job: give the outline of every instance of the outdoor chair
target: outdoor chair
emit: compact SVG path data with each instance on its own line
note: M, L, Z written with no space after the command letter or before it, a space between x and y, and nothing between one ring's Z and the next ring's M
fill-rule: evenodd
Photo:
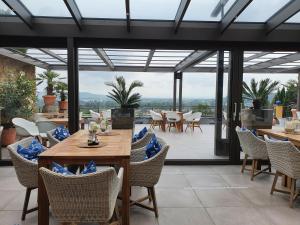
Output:
M154 132L151 128L149 129L148 129L145 135L140 139L135 142L132 143L131 148L132 149L137 149L145 147L150 141L153 136Z
M40 134L39 130L36 124L35 123L25 119L21 118L13 118L12 121L16 129L17 136L21 139L25 137L37 137L41 142Z
M52 147L60 142L60 140L56 139L53 134L55 132L56 128L54 129L53 129L47 132L47 137L50 144L50 147Z
M176 128L177 131L179 131L179 124L181 120L181 119L177 112L173 111L168 111L167 113L166 111L166 116L168 124L169 132L172 127Z
M192 111L190 111L188 112L183 114L183 118L185 121L191 117L192 115Z
M245 155L242 166L241 171L242 174L245 170L250 170L251 172L251 180L253 180L255 176L256 176L262 173L266 173L267 169L271 173L271 164L269 163L267 168L263 169L259 168L261 167L261 161L264 160L269 160L268 158L268 154L266 145L265 141L255 136L249 129L241 130L241 128L237 126L236 128L236 132L238 136L242 150L243 151ZM251 169L246 168L246 164L247 160L250 157L252 161L252 165Z
M129 181L131 186L147 187L148 195L142 198L135 200L130 201L131 206L135 205L149 210L154 211L156 217L158 217L158 211L156 198L155 191L155 186L158 182L160 178L161 173L169 147L161 138L157 138L158 142L162 147L160 151L154 156L149 159L144 160L146 157L145 148L136 149L131 151L130 174ZM141 203L146 200L152 201L153 207L148 206Z
M46 146L48 139L47 132L52 130L56 128L57 126L58 125L50 121L37 121L36 124L37 126L41 137L44 145Z
M40 168L40 173L44 182L51 207L53 217L59 222L64 224L89 223L99 223L105 225L110 223L114 213L118 216L118 208L116 202L118 194L121 190L123 178L123 168L119 169L118 176L113 168L109 168L98 172L82 175L64 175L57 173L45 168ZM113 224L119 224L118 222Z
M92 110L89 110L91 115L91 120L94 121L98 121L100 117L100 113L98 113Z
M157 125L160 128L161 127L163 122L163 118L161 114L156 112L152 110L150 110L151 121L150 128L154 129Z
M8 146L9 153L12 160L13 165L15 169L17 177L21 185L22 185L27 188L26 189L26 193L23 208L21 220L25 220L26 214L30 213L37 210L38 209L37 207L30 209L28 209L28 205L30 197L31 192L32 190L37 188L38 186L38 166L37 162L33 162L26 159L17 152L18 145L21 145L23 147L28 147L31 143L34 138L32 137L28 137Z
M292 143L288 141L284 141L274 140L269 139L267 135L264 136L266 143L267 149L272 166L276 169L276 173L274 179L271 190L272 195L274 191L289 194L290 196L289 205L292 209L294 201L298 196L300 192L296 188L296 182L300 177L300 153L299 149L295 147ZM276 185L279 175L283 175L291 179L291 184L289 190L276 189Z
M189 128L191 128L194 132L195 127L199 127L200 131L203 132L201 126L200 127L200 122L202 115L202 113L200 112L196 112L194 113L186 119L187 125L185 131Z

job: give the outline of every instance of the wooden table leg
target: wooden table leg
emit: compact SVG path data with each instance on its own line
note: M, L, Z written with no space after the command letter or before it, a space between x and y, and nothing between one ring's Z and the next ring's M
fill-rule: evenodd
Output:
M129 217L130 199L129 198L130 193L129 180L129 166L130 160L128 159L124 159L121 166L124 168L123 180L122 193L122 225L128 225L130 224Z
M49 225L49 202L46 190L41 176L39 172L38 177L38 225ZM46 167L47 169L47 164L44 164L42 160L40 158L38 165L39 169L41 167Z

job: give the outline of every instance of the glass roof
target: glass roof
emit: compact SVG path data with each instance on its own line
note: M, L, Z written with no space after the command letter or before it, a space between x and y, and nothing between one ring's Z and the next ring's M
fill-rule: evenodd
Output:
M161 20L174 20L178 8L181 0L130 0L130 8L131 18L134 19L142 19ZM124 0L121 2L125 2Z
M240 15L235 21L238 22L265 22L286 4L291 0L274 0L270 1L266 0L253 0L250 4Z
M77 5L80 10L82 16L88 18L105 18L114 19L112 18L119 19L124 19L126 18L126 14L125 1L123 0L75 0L75 1Z
M143 71L147 64L149 69L154 68L164 68L165 71L173 72L175 67L182 61L186 59L195 50L154 50L153 56L150 49L118 49L108 48L98 52L107 58L104 62L101 58L92 48L79 48L79 66L86 66L84 70L88 70L90 65L92 68L102 70L101 66L107 70L109 61L116 67L131 67L132 71L138 68ZM244 59L250 57L253 59L244 61L244 67L248 72L269 69L276 70L277 72L281 72L285 70L295 69L300 67L300 60L291 61L296 57L288 57L289 55L298 53L296 52L270 52L244 51ZM28 48L25 55L20 53L18 49L10 50L12 59L18 55L17 59L24 58L30 59L31 62L37 62L45 64L51 68L62 68L58 66L66 65L67 61L67 49L40 49ZM198 63L189 69L197 69L192 71L196 71L201 72L201 68L211 71L215 71L217 64L217 54L214 54L205 60ZM228 68L230 53L229 51L224 51L224 64L225 68ZM147 63L149 59L150 61L149 66Z
M215 17L211 15L212 12L219 2L219 0L192 0L189 6L183 19L183 20L198 21L220 21L221 19L221 12ZM226 4L224 8L224 12L225 14L235 1L236 0L229 0Z
M8 5L4 4L1 0L0 2L0 15L3 16L11 16L16 14L6 6Z
M287 19L286 23L300 23L300 12L299 12L293 16L288 20Z
M62 0L20 0L34 16L40 16L59 17L71 17L71 16L65 4Z

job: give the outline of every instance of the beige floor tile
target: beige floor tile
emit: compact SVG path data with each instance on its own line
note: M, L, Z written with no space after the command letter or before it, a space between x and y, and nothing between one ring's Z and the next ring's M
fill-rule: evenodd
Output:
M216 174L216 173L213 168L215 167L212 166L185 166L181 169L184 175L185 174Z
M267 216L272 222L275 225L299 225L300 223L300 208L298 208L292 209L287 206L283 207L269 207L259 208L259 209L263 215Z
M157 185L157 187L170 188L183 188L190 187L189 183L184 175L180 174L162 174L159 181Z
M195 174L186 174L185 176L192 187L227 187L228 185L223 178L219 175L213 175Z
M216 188L214 189L209 189L195 190L195 191L197 195L204 207L220 207L239 206L246 206L248 207L252 205L250 201L236 191L236 189L224 189Z
M202 206L196 195L193 190L189 189L172 189L156 188L156 192L157 198L158 207L180 208L191 207L202 207Z
M211 219L204 208L160 208L159 211L159 225L214 225Z
M207 208L208 213L216 225L272 225L272 223L266 217L259 213L259 211L254 208L250 207L215 207L213 208ZM286 224L282 224L280 225L284 225Z

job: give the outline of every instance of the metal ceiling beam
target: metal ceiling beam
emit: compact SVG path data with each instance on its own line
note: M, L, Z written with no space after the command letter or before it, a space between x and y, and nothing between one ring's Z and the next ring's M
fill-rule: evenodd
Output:
M31 13L27 10L27 9L20 1L16 0L3 0L3 1L18 17L31 29L33 28L32 17Z
M148 56L146 64L144 68L144 72L146 72L148 69L151 62L153 56L155 52L156 51L152 49L151 51L150 49Z
M76 0L64 0L64 2L66 5L69 11L72 16L73 19L80 30L82 29L82 17L78 7L75 1Z
M56 54L50 50L48 49L43 48L39 48L39 50L52 57L66 64L67 64L67 60Z
M254 71L263 69L268 68L274 66L280 65L286 63L293 62L299 60L300 60L300 53L293 53L295 54L291 54L281 57L270 60L264 62L258 63L257 64L245 67L246 70L247 68L247 71Z
M208 51L196 50L186 57L180 62L175 66L175 72L181 72L190 67L200 62L205 60L213 55L217 51Z
M175 32L176 34L178 30L182 21L186 11L191 1L192 0L181 0L180 4L177 11L175 18Z
M131 29L130 24L130 0L125 0L126 10L126 18L127 30L129 33Z
M107 54L106 53L104 49L100 48L93 48L93 49L96 53L104 62L110 69L110 70L114 70L115 66L114 68L114 65Z
M244 62L251 61L251 60L259 58L268 54L273 53L271 52L260 52L262 53L258 53L253 55L246 58L244 58L243 62L244 60Z
M252 1L253 0L238 0L240 1L235 1L232 6L222 19L221 22L221 33L223 33L235 20L246 8Z
M298 12L300 11L300 1L298 0L291 0L266 22L266 34L268 34L270 33Z

